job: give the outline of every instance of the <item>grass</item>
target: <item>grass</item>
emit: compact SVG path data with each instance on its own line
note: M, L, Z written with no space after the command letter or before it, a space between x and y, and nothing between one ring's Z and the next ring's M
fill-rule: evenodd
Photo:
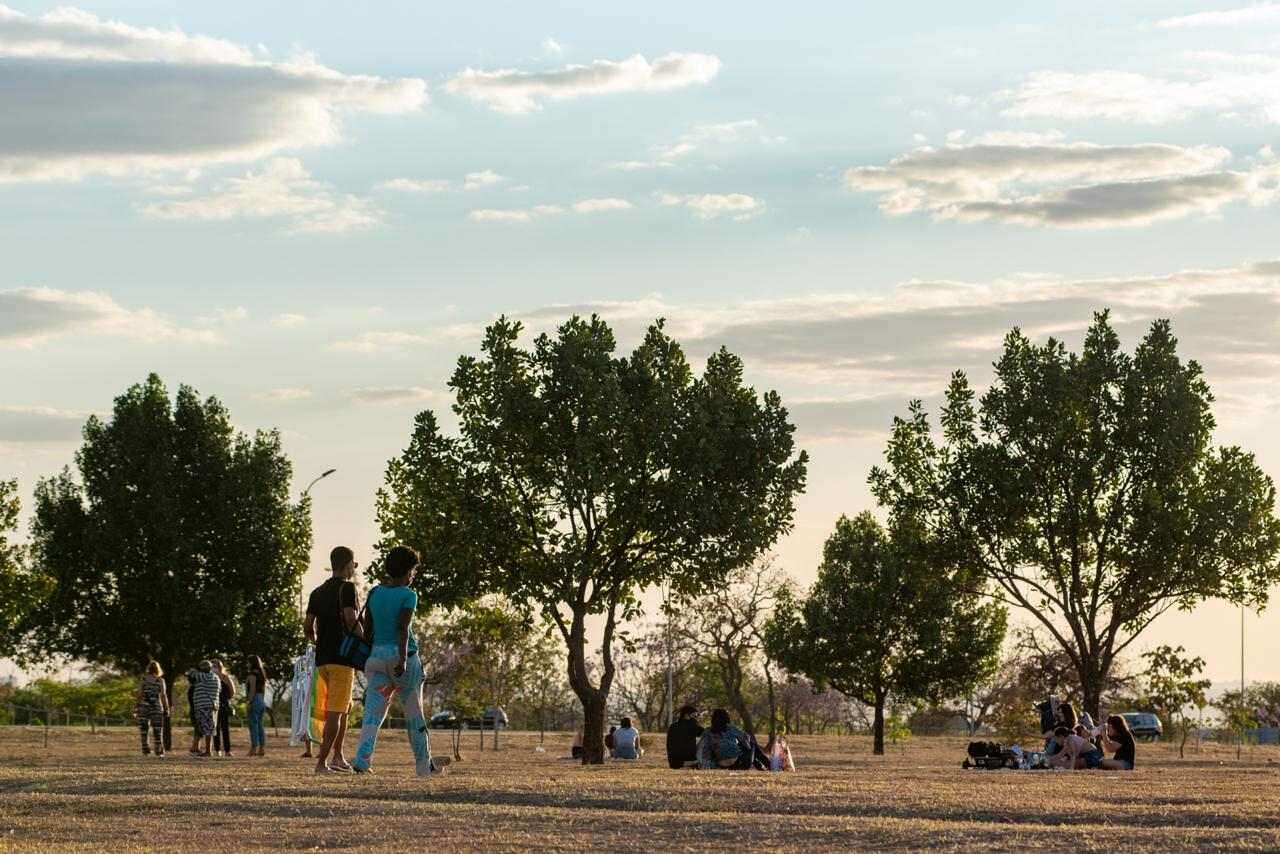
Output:
M1083 851L1213 848L1264 850L1280 849L1280 748L1253 748L1237 763L1232 749L1211 745L1181 761L1164 745L1140 745L1138 772L962 772L964 740L918 738L875 758L866 738L796 737L792 743L799 771L794 774L670 771L656 751L638 763L586 768L567 760L569 735L548 735L545 753L536 752L537 734L509 734L500 752L476 752L476 734L465 736L462 761L441 778L417 779L403 732L384 732L371 777L318 776L283 739L270 738L267 758L192 759L181 750L162 760L141 756L132 730L56 731L46 751L41 730L2 726L0 737L0 850L101 850L281 848L357 848L463 850L665 850L781 848L815 850L858 848L999 850L1030 847ZM240 750L247 742L242 730L233 735ZM438 752L446 749L447 736L435 739Z

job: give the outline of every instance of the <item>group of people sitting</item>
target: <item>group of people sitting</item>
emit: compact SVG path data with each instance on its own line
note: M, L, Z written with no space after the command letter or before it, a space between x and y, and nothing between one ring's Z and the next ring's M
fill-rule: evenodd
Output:
M1136 763L1136 741L1125 718L1120 715L1109 715L1104 726L1096 726L1088 712L1077 717L1073 706L1051 698L1040 706L1042 728L1045 739L1045 753L1051 767L1073 770L1095 769L1114 770L1133 770ZM1105 754L1109 751L1114 752L1110 758Z
M776 733L763 749L753 736L732 725L730 715L725 709L717 708L712 711L710 725L705 730L699 722L699 712L694 706L686 705L679 710L677 718L666 731L666 749L669 768L689 768L739 770L794 771L794 763L785 736ZM627 761L639 760L645 753L640 734L629 717L623 717L617 726L611 727L604 740L611 759ZM573 758L580 758L583 753L583 730L579 728L572 747Z

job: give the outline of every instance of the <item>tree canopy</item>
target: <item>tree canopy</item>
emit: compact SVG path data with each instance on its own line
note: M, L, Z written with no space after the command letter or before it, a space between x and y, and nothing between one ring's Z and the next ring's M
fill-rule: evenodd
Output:
M404 542L419 549L426 565L417 583L428 602L450 605L493 590L536 609L556 625L567 645L569 682L583 704L586 721L584 762L603 761L603 719L615 668L611 650L619 621L639 613L639 592L664 581L679 591L695 592L770 547L792 522L794 496L803 488L807 456L795 451L792 426L776 392L761 396L743 384L743 362L723 349L711 356L701 376L695 376L678 344L656 322L630 356L619 357L613 331L599 318L572 317L552 335L539 335L528 350L520 346L521 324L502 318L486 329L480 357L462 356L451 380L459 435L443 436L432 413L419 414L409 448L389 465L377 512L385 542ZM587 621L594 616L603 622L599 678L593 680L587 661Z
M825 545L816 583L802 600L783 592L765 636L773 657L788 669L874 707L874 752L884 753L885 703L891 697L899 704L925 699L935 702L966 693L994 670L1006 628L1004 608L983 598L964 574L939 572L919 529L902 526L887 532L868 511L852 519L841 517Z
M1155 321L1132 355L1124 353L1106 312L1096 315L1078 355L1053 338L1038 346L1017 329L1008 334L991 385L979 400L963 372L953 375L941 413L941 443L936 439L922 405L914 401L906 418L895 419L883 465L870 478L874 494L896 519L912 519L945 545L940 563L973 572L994 583L1003 600L1028 612L1067 654L1079 675L1085 709L1097 716L1103 687L1115 662L1151 622L1171 608L1189 608L1209 597L1261 605L1279 576L1280 524L1274 513L1275 487L1250 454L1237 447L1213 448L1212 394L1196 361L1182 362L1169 321Z
M69 470L37 484L31 573L48 591L24 619L25 640L32 653L68 656L133 671L154 657L170 675L212 654L237 663L250 653L277 662L296 654L303 642L295 605L311 542L308 507L291 504L288 492L292 470L276 432L259 432L252 438L234 432L228 411L214 398L201 400L193 389L182 385L172 403L160 377L153 375L116 398L110 419L90 418L84 428L84 443L76 455L78 479Z

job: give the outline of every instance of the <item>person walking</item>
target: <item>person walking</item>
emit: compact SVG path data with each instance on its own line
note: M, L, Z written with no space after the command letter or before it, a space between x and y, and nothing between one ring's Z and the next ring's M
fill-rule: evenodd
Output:
M263 662L258 655L248 657L248 670L246 678L246 695L248 706L248 723L251 746L249 756L265 757L265 729L263 720L266 712L265 692L267 679Z
M231 757L230 732L230 721L234 714L233 701L238 689L234 678L221 659L211 659L213 671L220 681L219 701L216 715L214 739L214 751L217 756Z
M352 768L343 755L354 681L354 670L350 661L341 655L340 648L346 634L360 629L356 588L351 580L357 567L353 552L345 546L337 546L330 553L331 577L312 591L308 604L305 623L305 633L308 640L315 645L315 673L311 701L314 716L323 719L316 728L321 730L320 748L317 756L316 773L349 772Z
M191 686L195 725L198 734L191 750L192 755L204 757L212 757L212 744L216 723L215 718L218 706L221 687L221 681L213 671L211 660L201 660L196 668L187 673L187 678Z
M421 777L439 773L450 762L448 757L433 759L430 753L427 723L422 708L423 669L412 630L412 621L419 599L411 585L420 559L410 547L397 546L388 553L385 562L386 578L366 597L366 607L371 626L371 653L364 670L367 680L365 707L360 740L353 766L357 773L369 773L378 734L386 717L391 700L398 693L406 720L409 741L415 760L415 771Z
M149 756L153 751L148 742L148 732L152 735L155 756L165 757L163 734L165 719L169 713L169 701L163 671L159 663L153 660L148 663L139 687L137 702L137 718L140 731L142 753Z

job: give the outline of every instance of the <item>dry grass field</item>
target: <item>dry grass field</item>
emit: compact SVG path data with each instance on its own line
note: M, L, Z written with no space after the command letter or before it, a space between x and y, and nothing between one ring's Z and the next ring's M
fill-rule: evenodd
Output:
M1254 748L1238 763L1232 751L1211 746L1181 762L1163 746L1140 745L1140 770L1132 773L961 771L962 740L918 738L878 759L864 738L795 738L796 774L670 771L655 752L639 763L587 768L560 758L568 753L568 735L548 736L545 753L536 752L537 734L508 735L500 752L477 753L475 733L465 736L464 760L439 779L416 779L403 732L389 731L379 749L373 776L316 775L282 739L271 738L266 759L194 759L179 751L162 760L140 755L132 730L56 732L50 750L43 750L41 731L0 727L0 850L228 850L250 848L357 848L457 850L736 850L943 849L1163 850L1197 848L1280 850L1280 749ZM448 736L434 740L438 753Z

